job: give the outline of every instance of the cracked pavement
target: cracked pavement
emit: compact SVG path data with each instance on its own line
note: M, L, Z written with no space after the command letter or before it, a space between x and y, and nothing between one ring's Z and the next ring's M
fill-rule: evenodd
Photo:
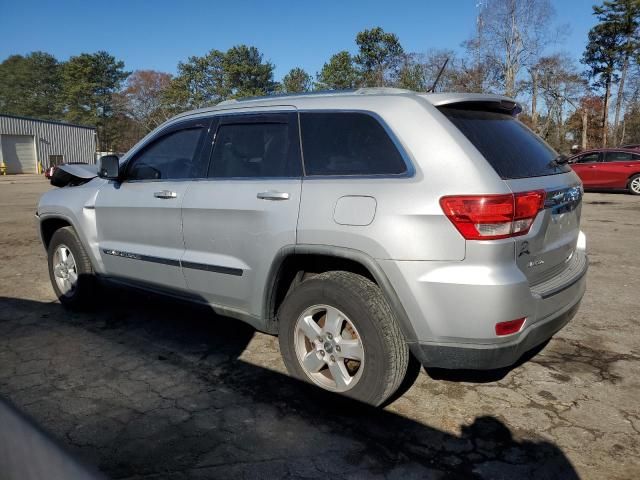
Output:
M32 215L39 195L50 187L42 177L0 177L0 361L0 398L15 405L82 461L96 466L109 477L122 479L253 478L411 479L416 478L586 478L631 479L640 477L640 261L640 198L622 194L586 194L582 218L591 260L587 293L577 316L538 355L511 370L492 372L449 372L414 368L402 395L384 409L373 409L294 381L285 374L276 338L256 332L238 321L216 316L208 309L137 292L107 289L94 313L74 313L64 310L55 300L48 278L45 253L37 236ZM0 424L0 441L16 441L4 435Z

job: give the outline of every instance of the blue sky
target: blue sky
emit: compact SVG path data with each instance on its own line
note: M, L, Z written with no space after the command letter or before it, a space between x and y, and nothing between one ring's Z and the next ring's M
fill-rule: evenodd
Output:
M406 51L419 52L434 48L460 49L460 44L471 35L475 27L477 0L407 0L327 1L281 0L260 1L238 0L221 2L188 0L174 1L111 0L106 2L59 0L40 1L24 0L0 0L0 61L14 53L23 54L37 50L48 51L61 60L80 53L106 50L125 62L127 70L152 69L175 73L178 61L185 60L191 55L202 55L214 47L223 50L240 43L257 46L267 59L276 65L276 79L280 79L291 67L300 66L314 75L332 54L343 49L355 51L355 34L363 29L378 26L398 35ZM558 48L578 60L583 52L588 30L595 22L591 8L592 0L552 0L556 13L556 24L569 24L567 37Z

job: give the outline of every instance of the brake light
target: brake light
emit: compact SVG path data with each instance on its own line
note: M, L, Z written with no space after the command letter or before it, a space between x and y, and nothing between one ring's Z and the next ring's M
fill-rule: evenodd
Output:
M500 322L495 325L495 332L497 336L509 335L520 331L526 319L527 318L521 318L515 320Z
M531 191L516 194L447 196L440 199L440 204L445 214L466 240L488 240L506 238L527 234L539 211L544 209L545 191Z

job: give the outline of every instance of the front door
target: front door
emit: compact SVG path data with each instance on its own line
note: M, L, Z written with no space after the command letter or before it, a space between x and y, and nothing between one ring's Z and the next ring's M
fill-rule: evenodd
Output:
M201 153L209 122L208 120L197 120L179 123L164 130L148 142L127 161L121 182L112 181L100 189L95 205L98 240L100 252L107 274L120 279L131 280L152 286L183 290L186 285L181 271L180 260L184 250L181 223L181 206L192 177L201 176L203 167Z
M583 182L584 187L599 187L599 181L598 176L599 168L602 164L602 155L598 152L591 152L579 157L577 161L571 165L573 169Z
M182 205L185 252L182 261L183 271L189 290L210 303L257 317L261 315L264 284L273 260L282 247L296 244L296 229L301 187L301 165L297 118L293 109L277 113L228 115L220 117L214 136L207 179L192 182Z
M599 175L603 186L613 188L626 188L630 177L634 167L637 167L637 163L640 159L640 155L629 152L619 151L607 151L605 155L604 161L600 169Z

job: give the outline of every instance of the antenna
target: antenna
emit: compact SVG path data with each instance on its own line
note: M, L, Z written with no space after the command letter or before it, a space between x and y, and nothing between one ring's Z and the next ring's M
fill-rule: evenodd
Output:
M447 57L439 71L439 72L431 88L426 91L429 93L433 93L440 79L442 74L444 71L449 60L449 57Z

